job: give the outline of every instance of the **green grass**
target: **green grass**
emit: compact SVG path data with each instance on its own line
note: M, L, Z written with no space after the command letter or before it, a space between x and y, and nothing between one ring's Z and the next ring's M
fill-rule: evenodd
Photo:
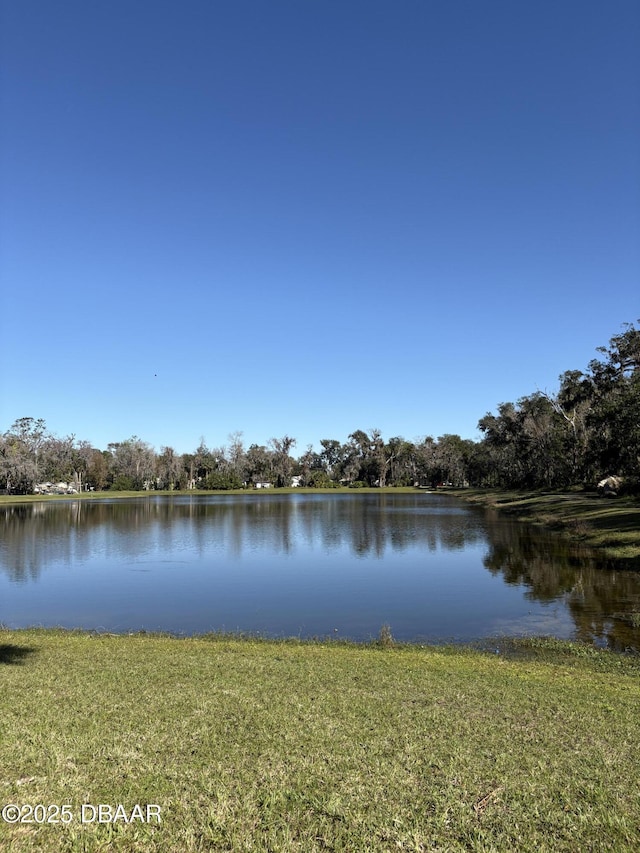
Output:
M510 641L490 653L466 648L420 648L379 641L368 646L216 637L179 639L146 635L120 636L54 631L0 631L0 755L2 803L69 805L75 819L66 825L0 823L1 851L314 851L636 851L640 834L640 660L559 641ZM159 804L162 823L79 823L81 804Z
M0 504L29 503L43 501L112 499L131 498L146 498L158 496L175 496L238 495L253 496L257 498L287 494L334 494L339 493L353 495L368 493L387 493L391 494L404 493L418 493L417 489L413 487L386 487L382 489L375 487L369 487L357 489L351 489L347 487L331 488L289 488L212 490L196 489L192 490L114 491L84 492L73 495L0 495Z
M454 491L456 497L508 513L522 521L543 525L575 540L601 550L608 557L640 564L640 500L632 497L603 498L599 496L574 492L559 493L553 492L524 492L492 490L467 489Z

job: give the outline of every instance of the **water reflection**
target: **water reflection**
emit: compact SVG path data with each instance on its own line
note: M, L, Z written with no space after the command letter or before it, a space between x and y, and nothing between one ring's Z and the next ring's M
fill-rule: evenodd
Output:
M433 552L439 548L460 549L482 540L486 534L476 518L454 505L431 506L410 495L410 500L399 506L395 495L342 495L278 496L269 496L149 498L122 500L52 502L4 506L0 511L2 538L0 546L0 567L14 583L35 580L52 561L78 562L101 553L134 561L159 546L164 553L176 552L186 545L202 557L210 548L224 545L230 556L236 557L260 547L274 554L289 554L299 546L327 551L348 549L356 556L382 559L388 550L401 551L418 543Z
M360 638L375 634L384 620L390 622L398 639L473 638L499 632L544 631L623 648L640 648L640 630L631 626L630 614L640 610L640 575L604 565L591 553L533 529L455 502L453 498L420 494L340 495L274 495L148 497L124 500L44 502L0 507L0 592L5 603L0 618L9 624L55 623L120 629L145 627L188 632L228 627L279 633L325 634L338 621L344 634Z
M483 559L484 566L495 576L501 576L508 585L525 586L527 598L540 602L562 601L569 611L575 626L574 638L587 642L594 642L620 651L631 648L640 651L640 628L633 628L633 613L640 613L640 575L636 572L621 570L615 561L605 560L589 549L572 544L558 537L540 534L528 526L502 519L495 513L487 512L490 551Z

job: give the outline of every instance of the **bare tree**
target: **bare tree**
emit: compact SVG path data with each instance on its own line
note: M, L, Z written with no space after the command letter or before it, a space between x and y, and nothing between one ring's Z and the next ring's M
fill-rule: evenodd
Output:
M246 465L246 455L242 438L243 434L241 431L236 431L228 435L229 444L227 456L230 473L241 482L245 482L247 478Z

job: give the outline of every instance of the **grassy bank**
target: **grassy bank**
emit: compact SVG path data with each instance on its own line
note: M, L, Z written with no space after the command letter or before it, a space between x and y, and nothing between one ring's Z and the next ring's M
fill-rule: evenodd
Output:
M605 498L579 492L558 493L465 489L450 492L464 500L511 514L519 520L548 527L587 545L601 550L609 557L629 561L631 567L640 567L640 500L630 497Z
M418 491L413 487L387 487L382 489L375 487L352 489L347 487L331 488L292 488L213 490L205 490L201 489L191 490L118 491L84 492L73 495L0 495L0 504L30 503L42 501L120 499L125 498L146 498L160 496L173 496L194 497L210 495L236 495L251 496L257 498L287 494L334 494L338 493L353 495L368 493L373 494L387 493L391 494L404 493L414 493Z
M64 824L0 823L0 851L342 851L637 850L640 829L640 769L639 660L579 646L548 641L519 641L496 654L457 648L388 647L210 638L126 637L30 630L0 632L0 755L2 804L67 806ZM82 804L122 804L130 817L136 804L160 806L161 824L151 809L150 822L81 822Z

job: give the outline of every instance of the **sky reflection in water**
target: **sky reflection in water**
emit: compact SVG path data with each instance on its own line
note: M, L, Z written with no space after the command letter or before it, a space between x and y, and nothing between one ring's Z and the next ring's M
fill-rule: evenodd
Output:
M640 579L635 573L606 570L590 552L574 550L560 540L441 495L394 494L272 495L153 497L124 500L54 502L7 506L0 511L0 621L9 626L54 625L113 631L158 630L189 634L218 630L254 632L278 636L334 636L365 640L375 637L383 624L389 624L396 639L419 641L467 640L496 635L545 634L586 639L621 648L640 645L638 634L620 617L640 608Z

